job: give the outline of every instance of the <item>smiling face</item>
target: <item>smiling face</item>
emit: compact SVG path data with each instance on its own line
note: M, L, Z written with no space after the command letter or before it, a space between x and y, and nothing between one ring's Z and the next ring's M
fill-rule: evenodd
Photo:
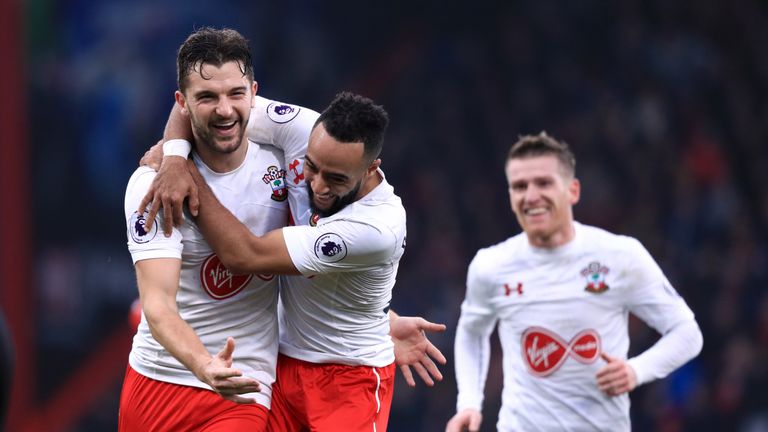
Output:
M198 145L197 150L204 159L218 155L234 153L240 149L245 150L245 131L253 104L257 85L244 75L241 66L234 60L218 66L210 64L200 64L199 70L191 71L187 78L187 83L183 93L177 91L176 98L184 113L189 115L195 139Z
M319 123L314 128L310 136L306 157L304 170L312 210L322 217L330 216L367 193L373 187L372 180L380 163L379 158L368 165L364 156L364 144L360 142L347 143L339 141L327 133L323 123Z
M574 235L572 206L578 202L580 194L580 183L570 174L566 173L557 157L551 154L509 159L505 168L508 183L511 206L520 225L528 237L530 244L536 247L551 248L563 245L572 239Z

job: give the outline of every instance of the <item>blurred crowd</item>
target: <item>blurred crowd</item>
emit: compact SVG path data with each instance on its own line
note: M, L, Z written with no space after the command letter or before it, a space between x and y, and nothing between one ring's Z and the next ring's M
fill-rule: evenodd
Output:
M401 314L417 315L448 324L448 332L431 337L449 358L444 381L431 388L408 389L399 378L389 428L394 431L441 431L456 408L453 374L453 332L464 295L466 268L476 251L517 233L502 170L506 151L519 135L545 131L573 146L583 195L575 210L576 220L640 239L693 310L705 336L702 355L665 380L641 387L632 394L632 419L635 430L714 430L768 431L768 188L768 35L768 6L762 1L559 1L479 2L459 6L438 2L362 5L352 1L276 3L233 1L193 7L182 1L75 0L27 5L28 75L33 202L39 398L43 400L114 326L123 325L131 303L138 295L127 247L122 209L125 184L142 153L160 137L175 88L175 50L192 29L204 25L234 27L250 38L261 95L322 110L337 91L348 89L366 94L385 106L392 119L381 165L408 210L408 244L394 292L393 308ZM501 385L500 351L496 345L487 385L484 430L494 430ZM118 382L99 410L83 416L81 430L115 430ZM656 331L632 320L631 355L656 342Z

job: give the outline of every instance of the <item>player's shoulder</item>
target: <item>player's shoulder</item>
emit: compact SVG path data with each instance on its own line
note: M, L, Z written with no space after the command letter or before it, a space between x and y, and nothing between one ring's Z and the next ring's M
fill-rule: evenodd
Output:
M377 205L362 205L359 203L353 203L338 213L323 220L318 226L330 226L344 224L354 231L374 231L378 233L378 237L396 239L405 234L406 225L406 214L404 208L400 205L390 202L384 202Z
M584 240L583 242L599 249L618 253L642 249L643 247L639 240L633 237L626 235L614 233L605 229L589 225L574 222L578 235L582 236Z
M141 190L146 191L158 173L147 166L139 166L132 174L127 183L126 194L130 194L132 191Z
M342 217L362 221L376 221L385 225L398 224L405 224L406 216L406 212L401 199L394 191L394 187L386 181L384 176L382 182L366 195L362 198L354 202L343 209L338 213Z
M527 249L527 237L522 232L501 242L479 249L476 253L471 264L478 272L491 271L499 266L499 264L521 256Z
M320 115L316 111L302 106L270 99L260 96L256 96L255 100L255 104L253 109L257 115L256 118L260 120L267 127L277 128L290 123L297 119L309 118L313 122Z
M282 164L284 157L284 150L275 146L257 142L248 137L248 142L249 148L248 157L251 162L263 162L272 163L276 161Z
M158 173L152 169L145 166L139 166L133 173L129 179L126 188L124 199L124 207L126 216L128 217L134 212L145 195L151 186L152 182Z

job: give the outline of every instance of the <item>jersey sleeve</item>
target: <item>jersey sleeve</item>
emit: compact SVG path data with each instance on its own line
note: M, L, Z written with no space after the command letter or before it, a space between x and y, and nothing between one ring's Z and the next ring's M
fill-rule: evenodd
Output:
M287 227L283 229L283 235L291 259L298 270L304 275L311 275L338 272L363 270L378 266L393 259L397 245L397 236L390 230L386 228L381 229L369 224L346 220L338 220L317 227L305 226Z
M309 136L314 125L319 115L316 111L296 105L279 102L256 96L256 105L251 111L248 128L248 139L261 144L268 144L280 148L284 153L287 176L288 198L292 217L295 225L307 225L311 214L304 178L304 157L306 153Z
M632 258L626 275L631 283L628 299L630 311L659 332L662 336L654 346L629 361L636 373L638 385L657 379L663 378L699 353L702 347L703 339L693 313L681 296L674 289L650 254L640 243L633 239L633 253L627 255Z
M461 313L457 327L454 349L455 370L458 390L457 403L457 411L469 408L481 411L484 394L484 390L490 359L490 337L498 319L490 302L491 294L491 284L487 280L483 267L487 266L486 258L481 250L475 257L469 267L467 277L467 287L465 299L461 306Z
M124 208L127 227L127 244L134 264L141 260L159 258L174 258L181 259L182 245L181 241L182 237L179 231L174 227L172 235L167 237L159 231L158 227L163 218L161 209L156 218L156 222L148 232L145 228L145 219L148 212L139 215L136 211L142 199L149 189L156 175L155 171L147 167L141 167L134 172L128 183L125 196Z
M677 324L695 319L693 313L683 299L672 286L650 254L637 240L631 239L631 250L627 257L631 260L628 264L626 276L630 287L627 298L629 310L663 335Z

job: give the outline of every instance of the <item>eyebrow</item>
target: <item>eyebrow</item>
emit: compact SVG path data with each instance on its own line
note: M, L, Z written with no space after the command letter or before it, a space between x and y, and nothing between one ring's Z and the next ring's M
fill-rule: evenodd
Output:
M205 96L215 96L217 92L210 90L201 90L199 91L194 93L193 96L197 98L199 98ZM226 93L228 94L239 91L247 91L247 87L245 86L239 86L228 89Z
M195 92L193 95L194 97L199 99L199 98L207 96L213 96L216 94L215 93L209 90L200 90L202 91Z

